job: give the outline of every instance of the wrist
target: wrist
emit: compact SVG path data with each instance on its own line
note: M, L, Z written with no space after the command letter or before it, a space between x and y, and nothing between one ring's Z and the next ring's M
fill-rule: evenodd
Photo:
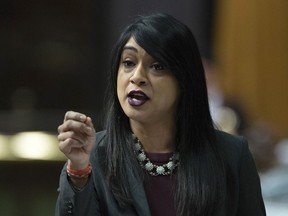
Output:
M90 174L92 170L92 167L90 163L87 164L85 168L81 168L75 169L72 165L71 167L71 163L69 160L67 166L66 170L69 177L78 178L88 178L88 177ZM79 166L82 167L84 166Z
M69 159L68 162L67 168L68 167L73 170L82 170L88 167L90 163L89 159L84 161L74 161Z
M69 180L74 190L79 191L83 189L86 185L89 179L90 173L91 175L92 167L90 163L83 169L72 169L70 165L71 165L70 161L69 160L66 169L68 177Z

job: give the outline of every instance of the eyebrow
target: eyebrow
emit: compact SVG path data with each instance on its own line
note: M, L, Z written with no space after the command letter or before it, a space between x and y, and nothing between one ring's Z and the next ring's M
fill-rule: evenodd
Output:
M127 45L126 44L123 48L122 52L125 50L130 50L135 52L138 53L138 51L135 47Z

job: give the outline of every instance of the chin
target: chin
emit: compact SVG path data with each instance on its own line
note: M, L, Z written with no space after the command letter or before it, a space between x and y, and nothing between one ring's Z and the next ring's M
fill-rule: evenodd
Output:
M126 113L127 117L131 120L136 122L143 123L147 122L147 121L149 118L140 113Z

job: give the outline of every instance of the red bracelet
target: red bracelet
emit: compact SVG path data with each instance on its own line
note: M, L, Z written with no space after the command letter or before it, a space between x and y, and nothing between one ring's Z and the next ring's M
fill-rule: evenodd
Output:
M91 173L92 169L91 163L89 163L87 167L85 169L79 170L72 170L70 167L70 163L68 162L67 168L67 172L69 176L80 178L82 178L86 177Z

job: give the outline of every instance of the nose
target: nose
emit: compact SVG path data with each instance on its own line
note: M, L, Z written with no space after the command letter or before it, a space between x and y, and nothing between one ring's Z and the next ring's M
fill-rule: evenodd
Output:
M140 65L137 66L139 67L136 67L131 77L130 78L130 82L132 83L140 86L141 85L146 85L147 81L147 78L145 69Z

